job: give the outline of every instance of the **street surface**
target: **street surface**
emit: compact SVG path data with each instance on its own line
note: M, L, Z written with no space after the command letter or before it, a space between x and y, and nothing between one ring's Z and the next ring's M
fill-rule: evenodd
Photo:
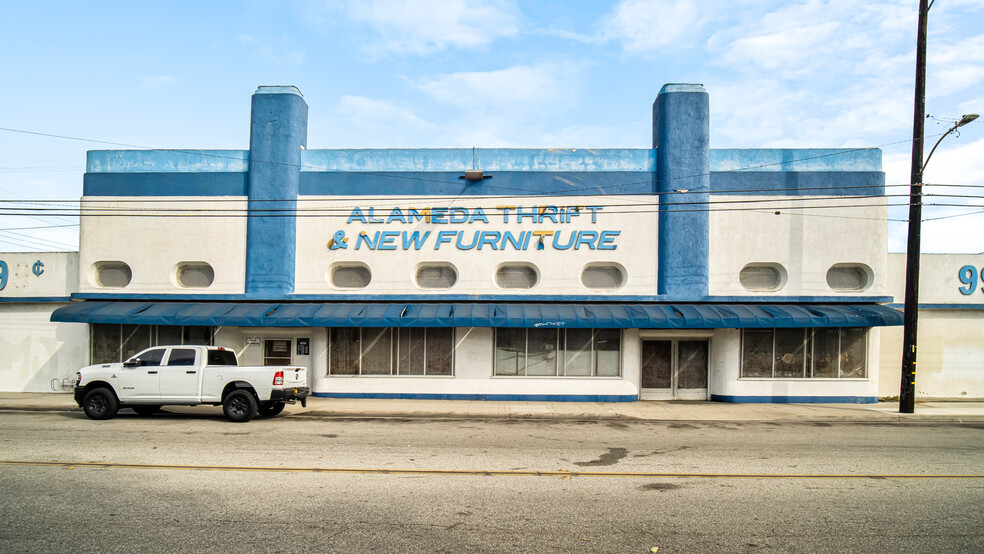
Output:
M113 421L90 421L79 412L0 412L0 552L218 552L227 550L337 552L606 552L661 552L984 552L984 424L655 422L492 419L379 419L333 418L303 412L241 424L226 422L217 408L176 408L150 418L123 410Z

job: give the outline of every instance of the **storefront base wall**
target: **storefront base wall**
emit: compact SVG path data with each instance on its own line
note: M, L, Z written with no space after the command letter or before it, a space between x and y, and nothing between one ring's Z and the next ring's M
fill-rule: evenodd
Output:
M984 399L984 314L984 310L964 309L940 310L924 310L919 311L915 395L916 401L932 399ZM881 380L878 391L881 398L896 398L900 395L901 365L903 334L902 326L882 330L881 355Z
M613 402L638 400L638 347L623 346L623 378L493 377L494 343L494 330L490 328L457 328L455 332L454 377L342 376L327 376L327 356L314 358L312 389L317 396L353 398L398 398L463 400L596 401ZM318 353L328 352L325 333L322 338L313 340L312 348ZM638 344L637 332L633 340L623 339L623 345ZM626 331L626 336L630 336L633 331Z
M263 341L267 339L291 339L291 355L292 361L290 365L308 368L310 381L317 363L317 353L327 348L327 331L323 328L274 328L220 327L216 332L213 341L214 345L227 347L236 351L240 365L247 366L263 366ZM309 355L298 355L297 350L297 341L300 338L310 339ZM324 356L325 362L321 367L326 367L326 356Z
M50 318L52 311L66 304L30 304L4 303L0 306L0 392L52 392L51 380L72 377L82 367L88 364L88 325L80 323L51 323Z
M710 400L741 403L877 403L879 329L870 329L868 341L868 379L740 379L741 355L741 331L736 329L716 330L713 340L709 384Z

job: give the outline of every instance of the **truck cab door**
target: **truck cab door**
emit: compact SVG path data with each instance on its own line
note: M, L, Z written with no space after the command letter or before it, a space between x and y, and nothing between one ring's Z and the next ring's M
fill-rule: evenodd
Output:
M161 366L160 389L161 397L165 404L171 401L198 401L199 387L199 379L202 366L197 358L199 354L198 350L194 348L183 348L175 347L170 349L165 365Z
M154 348L143 351L125 362L119 373L119 387L118 394L121 400L156 399L160 393L160 364L166 352L166 348Z

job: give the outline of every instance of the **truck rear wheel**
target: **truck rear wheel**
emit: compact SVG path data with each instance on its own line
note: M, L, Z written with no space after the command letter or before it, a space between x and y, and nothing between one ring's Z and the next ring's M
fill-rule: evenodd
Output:
M118 402L114 394L109 389L102 387L98 387L87 392L84 397L82 405L84 413L91 419L98 420L102 420L109 419L115 416L118 410Z
M236 389L227 394L223 401L224 412L227 418L234 422L246 422L256 415L258 407L258 403L254 395L249 391L242 389Z
M285 402L273 402L265 404L261 404L258 409L260 415L267 417L273 417L279 414L284 410L285 406Z

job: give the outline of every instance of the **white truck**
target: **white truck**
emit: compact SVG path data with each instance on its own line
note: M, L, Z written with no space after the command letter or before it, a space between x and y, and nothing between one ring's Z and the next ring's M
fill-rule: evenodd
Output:
M165 405L180 405L193 406L201 404L222 405L227 418L236 422L246 422L258 414L272 418L284 410L285 404L299 401L303 407L311 390L307 384L307 369L302 367L273 366L239 367L235 351L223 347L182 345L154 347L143 351L122 363L99 364L86 367L77 372L74 387L74 399L90 419L108 419L114 417L120 408L130 408L142 415L152 414Z

